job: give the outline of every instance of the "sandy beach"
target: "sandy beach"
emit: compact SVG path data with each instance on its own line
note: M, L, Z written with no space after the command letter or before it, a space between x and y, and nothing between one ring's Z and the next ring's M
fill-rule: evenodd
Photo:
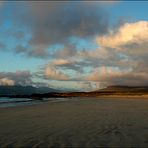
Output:
M148 99L139 98L133 99L132 98L128 99L121 97L123 98L105 98L73 99L65 101L57 102L50 102L43 104L28 106L15 107L3 108L0 109L0 147L148 147Z

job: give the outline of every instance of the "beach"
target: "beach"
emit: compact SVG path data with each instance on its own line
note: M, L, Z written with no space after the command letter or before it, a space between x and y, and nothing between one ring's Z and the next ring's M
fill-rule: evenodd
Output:
M148 147L148 99L141 97L137 98L131 97L127 99L126 97L118 98L113 97L109 98L105 97L106 98L100 97L102 98L75 98L64 101L47 102L47 103L25 106L14 107L0 108L0 147Z

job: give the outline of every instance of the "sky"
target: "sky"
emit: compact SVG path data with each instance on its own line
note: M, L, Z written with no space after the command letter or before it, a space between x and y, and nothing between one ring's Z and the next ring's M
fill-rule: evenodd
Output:
M5 1L1 1L0 4L0 85L30 85L38 87L42 86L46 86L57 89L83 91L90 91L99 89L111 85L126 85L131 86L148 85L148 39L148 14L147 16L148 5L148 1L64 1Z

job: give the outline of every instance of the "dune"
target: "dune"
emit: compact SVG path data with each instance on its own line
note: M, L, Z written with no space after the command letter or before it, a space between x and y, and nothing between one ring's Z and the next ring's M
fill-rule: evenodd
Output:
M148 147L148 113L147 109L148 105L148 99L138 98L140 99L132 99L120 98L116 99L112 98L76 98L65 101L54 102L50 102L43 104L28 106L1 108L0 111L0 147Z

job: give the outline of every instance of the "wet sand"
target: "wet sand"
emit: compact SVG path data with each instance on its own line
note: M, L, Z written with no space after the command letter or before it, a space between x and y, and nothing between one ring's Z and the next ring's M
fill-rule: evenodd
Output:
M148 99L139 98L133 99L132 98L128 99L122 97L122 98L96 98L82 99L74 99L66 101L56 102L51 102L43 104L30 106L17 107L1 108L0 111L0 147L148 147Z

